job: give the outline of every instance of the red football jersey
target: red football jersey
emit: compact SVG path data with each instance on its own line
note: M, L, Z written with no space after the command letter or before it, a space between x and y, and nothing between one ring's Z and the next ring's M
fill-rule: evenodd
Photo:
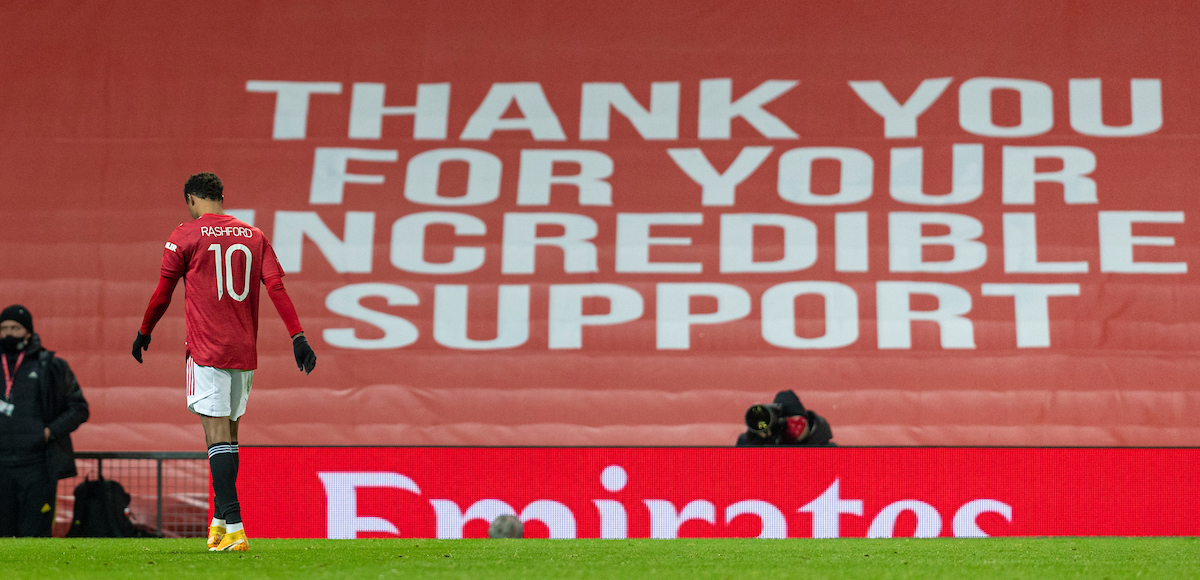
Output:
M271 246L262 231L229 215L206 214L197 219L179 225L171 235L164 250L161 276L174 279L185 278L185 312L188 351L196 364L227 369L254 370L258 364L256 347L259 307L259 290L264 279L284 275Z

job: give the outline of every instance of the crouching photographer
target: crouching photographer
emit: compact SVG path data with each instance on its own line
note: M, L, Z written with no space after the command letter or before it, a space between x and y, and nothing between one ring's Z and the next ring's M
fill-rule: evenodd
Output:
M795 393L789 389L778 393L772 404L755 404L748 409L745 416L747 431L738 436L736 446L835 446L830 425L825 419L810 410L806 410Z

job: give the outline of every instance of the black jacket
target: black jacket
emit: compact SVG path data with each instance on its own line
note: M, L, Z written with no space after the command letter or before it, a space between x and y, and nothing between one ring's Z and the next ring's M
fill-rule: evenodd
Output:
M832 441L833 436L829 423L822 417L810 410L806 410L794 392L790 390L778 392L772 404L781 406L784 416L794 416L803 415L811 427L808 435L801 441L794 443L782 443L779 434L771 437L764 437L754 432L749 430L739 435L736 443L737 447L754 446L837 446Z
M26 347L21 365L9 374L15 379L7 401L14 405L12 417L0 414L0 466L20 466L45 462L52 476L59 479L76 475L73 446L69 435L89 417L89 409L76 378L66 361L55 356L54 352L43 349L38 335L34 334ZM10 355L0 355L0 363L9 368ZM49 441L45 441L44 430L47 426L51 432Z

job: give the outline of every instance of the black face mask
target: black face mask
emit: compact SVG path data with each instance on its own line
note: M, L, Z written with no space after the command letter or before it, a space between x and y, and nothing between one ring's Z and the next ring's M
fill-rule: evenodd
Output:
M0 338L0 352L7 353L17 353L21 351L25 345L25 339L9 336Z

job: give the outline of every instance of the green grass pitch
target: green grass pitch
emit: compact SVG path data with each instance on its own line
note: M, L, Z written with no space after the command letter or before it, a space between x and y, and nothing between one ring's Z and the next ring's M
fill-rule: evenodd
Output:
M1064 538L767 540L744 539L612 540L252 540L250 553L208 553L202 539L0 539L0 569L5 579L42 578L188 578L244 580L263 578L638 578L695 580L713 578L761 579L860 578L1200 578L1200 538Z

